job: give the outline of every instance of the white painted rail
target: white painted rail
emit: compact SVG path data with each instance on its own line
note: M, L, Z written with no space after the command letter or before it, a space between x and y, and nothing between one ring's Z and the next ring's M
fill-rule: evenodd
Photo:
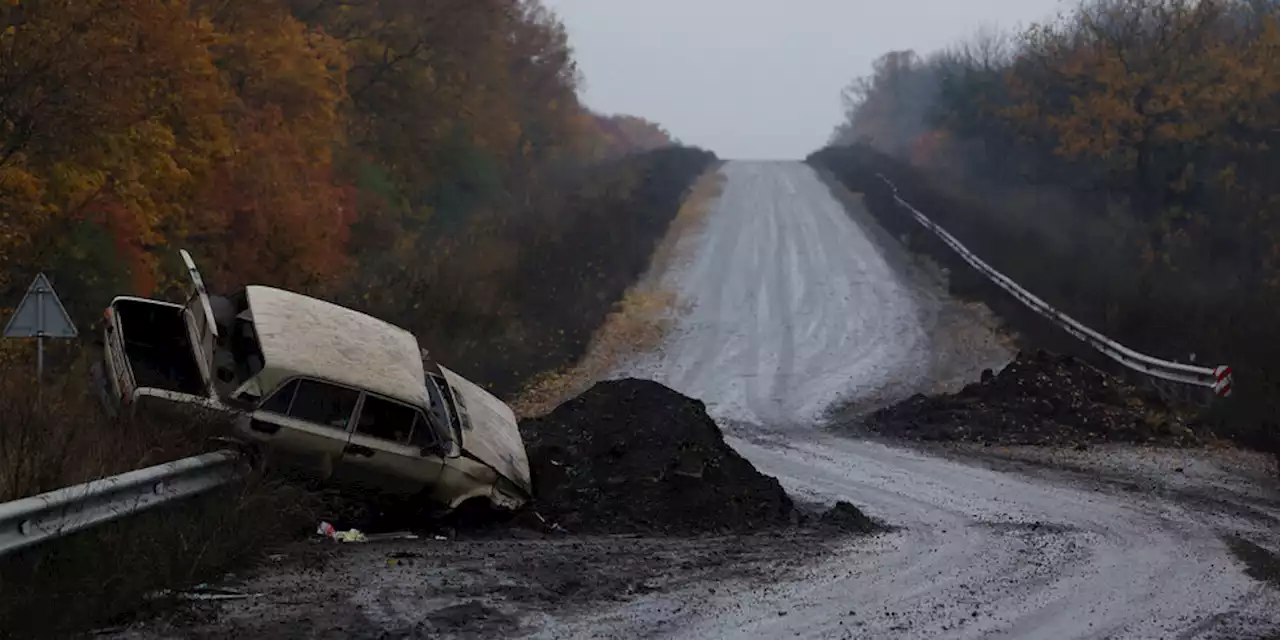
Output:
M239 476L241 472L240 457L236 452L226 450L191 457L0 504L0 556L21 549L164 504L186 498L224 484Z
M980 259L944 229L935 223L900 196L897 187L881 173L875 174L892 190L895 203L912 213L917 222L934 233L975 269L1031 309L1127 368L1161 379L1209 388L1221 397L1231 395L1232 372L1229 366L1205 367L1168 361L1135 351L1087 327L1026 290L1015 282Z

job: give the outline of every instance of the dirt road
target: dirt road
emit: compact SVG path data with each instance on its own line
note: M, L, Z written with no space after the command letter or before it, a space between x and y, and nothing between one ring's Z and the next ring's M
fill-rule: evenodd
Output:
M1031 449L916 449L844 437L819 425L826 409L841 399L864 409L935 387L938 380L971 376L1010 357L970 308L957 304L874 229L853 199L848 212L810 169L798 163L727 163L724 191L704 228L688 240L694 250L667 274L686 308L662 349L617 373L651 378L705 401L738 450L800 500L826 503L845 498L898 528L875 537L837 541L805 534L688 540L594 538L508 541L409 541L342 548L328 565L270 568L244 585L261 596L220 606L208 620L156 626L126 637L411 637L936 638L1264 638L1280 629L1280 568L1272 551L1280 548L1280 498L1261 488L1268 463L1246 454L1113 449L1073 453ZM387 566L397 553L417 564Z
M871 542L855 542L839 558L812 568L807 576L764 592L708 600L677 623L646 601L623 635L646 632L655 623L681 637L834 637L851 627L875 637L1202 637L1218 630L1253 631L1280 620L1280 602L1273 587L1247 576L1223 533L1244 534L1275 550L1280 500L1249 488L1265 481L1265 462L1223 463L1254 478L1216 491L1250 507L1251 518L1238 518L1190 500L1101 487L1063 476L1036 478L829 434L816 426L822 409L841 396L869 405L928 386L940 354L954 351L936 319L963 312L926 278L912 277L896 250L864 231L856 201L849 216L808 166L784 163L732 163L726 166L727 184L695 259L674 277L691 308L660 353L629 370L705 400L712 415L731 426L731 444L766 473L777 476L794 496L825 502L846 498L903 530ZM972 378L1001 354L993 340L967 350ZM1212 458L1172 475L1195 486L1194 472L1223 471ZM1080 461L1102 465L1108 456L1100 453ZM1150 460L1192 455L1152 452ZM595 621L575 628L586 634Z

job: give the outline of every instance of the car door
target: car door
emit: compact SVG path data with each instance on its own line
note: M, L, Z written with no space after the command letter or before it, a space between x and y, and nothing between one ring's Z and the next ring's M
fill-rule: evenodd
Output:
M206 285L189 252L182 248L179 252L190 279L190 284L186 292L188 297L185 305L185 312L189 320L193 347L206 386L211 386L215 346L219 335Z
M240 432L261 444L272 467L297 471L312 479L329 480L338 466L350 436L350 430L360 397L358 390L308 378L294 378L281 385L250 414L241 418Z
M439 478L443 464L441 440L418 408L371 393L365 393L335 476L336 481L361 490L412 496L433 485Z

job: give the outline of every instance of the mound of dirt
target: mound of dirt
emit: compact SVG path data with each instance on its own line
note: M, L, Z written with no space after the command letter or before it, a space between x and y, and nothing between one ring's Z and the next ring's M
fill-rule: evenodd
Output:
M520 428L528 451L535 490L534 508L544 517L571 532L616 532L685 533L745 531L795 523L802 518L776 479L764 475L723 441L721 430L706 413L704 404L655 382L633 379L602 382L543 417L521 421Z
M821 515L819 521L823 524L843 530L861 533L873 533L887 529L886 525L868 516L859 509L847 501L838 501L835 505Z
M1197 436L1171 416L1158 402L1145 401L1137 390L1075 358L1041 351L1031 354L1022 352L996 376L984 370L982 382L969 384L956 394L927 397L919 395L869 415L866 427L883 435L930 441L963 441L996 444L1058 445L1109 442L1165 442L1171 444L1194 444Z

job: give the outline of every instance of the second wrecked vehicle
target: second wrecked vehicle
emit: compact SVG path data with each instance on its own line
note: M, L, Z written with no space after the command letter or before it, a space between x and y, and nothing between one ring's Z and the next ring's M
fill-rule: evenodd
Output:
M209 296L187 251L181 252L193 282L186 305L129 297L116 297L107 313L101 387L109 407L119 410L142 397L224 411L234 420L236 436L262 452L267 463L303 473L311 478L374 493L421 497L449 511L473 499L510 510L527 503L532 493L528 460L513 411L495 396L431 359L412 333L372 316L309 296L254 284L227 298Z

